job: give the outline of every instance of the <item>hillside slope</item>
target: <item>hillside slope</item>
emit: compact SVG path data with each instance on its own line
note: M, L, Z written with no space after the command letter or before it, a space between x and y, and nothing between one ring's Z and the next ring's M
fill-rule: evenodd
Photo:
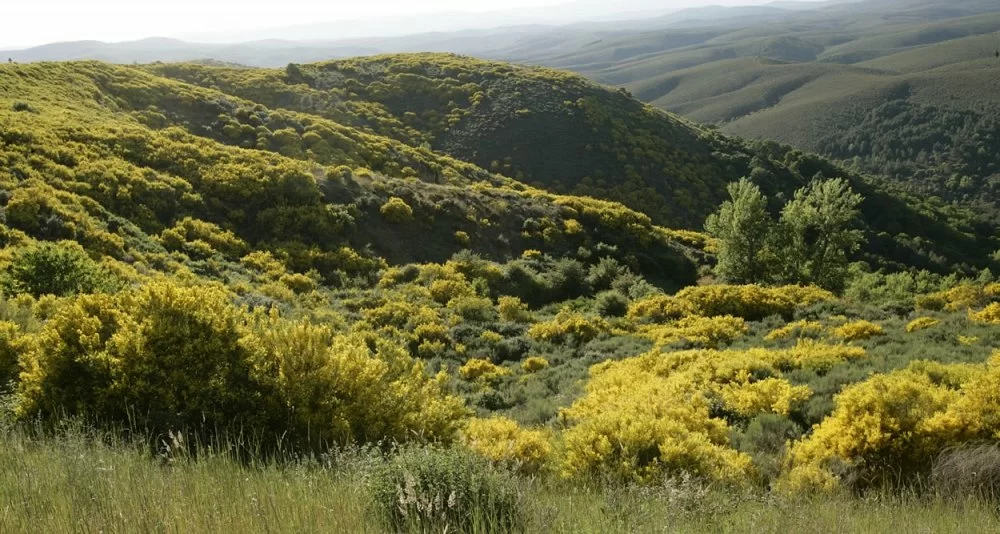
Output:
M892 185L919 197L936 196L994 225L999 223L996 161L984 162L979 152L990 154L988 125L962 126L949 113L997 115L1000 103L994 88L1000 27L998 4L988 0L867 0L759 7L712 7L641 20L563 26L528 26L399 37L316 42L268 41L208 46L163 39L111 44L91 42L60 44L9 53L16 61L94 57L124 62L216 58L208 64L242 63L274 66L348 55L419 51L452 52L576 71L600 83L626 88L643 101L746 138L774 140L834 158L858 171L887 176ZM647 213L663 224L695 226L721 190L715 180L702 183L692 175L717 176L722 183L747 170L740 162L718 165L701 150L703 134L665 126L663 120L649 120L632 101L583 88L558 76L488 65L452 64L429 55L421 60L354 59L303 67L289 82L276 73L195 73L171 65L161 72L196 84L218 87L272 108L298 109L419 146L425 144L470 162L550 189L614 198ZM902 136L871 150L836 146L842 131L859 140L870 127L885 132L898 128L899 119L874 124L886 104L919 110L906 116L922 131L947 123L941 141ZM399 72L386 76L385 63L419 77L441 80L434 72L421 73L421 62L463 73L457 84L406 86L406 94L442 90L450 95L432 94L412 110L400 105L406 95L385 93L385 87L401 88ZM629 134L614 142L580 134L595 126L603 130L618 128L651 136ZM522 85L535 95L548 83L560 88L531 103L516 95ZM519 139L521 155L506 150L506 135ZM623 123L600 122L627 112ZM473 95L490 91L493 97L470 101ZM552 158L559 152L575 154L573 158ZM973 160L965 161L971 139ZM733 154L732 145L719 151Z
M310 65L291 65L283 70L222 68L186 64L149 66L153 73L212 88L270 107L317 115L416 146L432 149L550 191L615 200L648 215L657 223L676 228L700 229L705 217L725 198L725 185L751 173L769 193L787 195L817 175L846 177L869 198L864 207L873 244L871 253L905 264L946 270L956 263L980 264L994 247L969 215L939 213L935 207L879 190L861 177L797 151L767 143L743 143L641 103L624 92L610 90L565 72L516 66L449 55L419 54L354 59ZM899 236L902 228L908 228L906 237ZM916 243L910 235L923 235Z
M765 24L750 21L700 28L718 34L695 45L654 50L606 61L586 61L613 50L634 49L693 31L687 28L621 36L618 40L581 47L575 55L564 51L525 57L526 61L573 69L603 83L624 86L645 101L744 138L775 140L837 159L858 170L885 176L900 187L915 194L939 196L958 205L970 206L994 223L1000 219L997 184L1000 174L993 140L997 134L990 121L1000 113L1000 96L995 92L1000 21L997 5L969 0L946 2L916 0L893 2L872 0L849 8L827 8L821 13L802 13ZM886 109L907 111L886 115ZM954 115L986 118L957 119Z
M36 239L70 239L122 269L143 272L192 269L203 275L222 276L227 269L240 273L240 256L254 250L271 252L295 273L315 272L325 283L337 286L355 277L374 276L384 265L417 261L443 261L467 247L496 260L516 258L526 249L538 249L558 257L603 244L617 257L671 287L692 283L695 275L690 251L643 215L609 203L574 197L560 197L524 186L453 159L308 115L277 111L224 94L150 75L140 70L97 63L60 64L4 65L0 68L0 181L4 190L4 242L10 246ZM383 208L393 196L403 200L402 217ZM177 242L176 231L188 235L188 242Z

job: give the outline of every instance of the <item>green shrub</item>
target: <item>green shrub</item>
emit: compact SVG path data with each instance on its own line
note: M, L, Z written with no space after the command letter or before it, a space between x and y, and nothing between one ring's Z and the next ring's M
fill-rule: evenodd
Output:
M627 272L627 268L623 266L616 260L609 257L601 258L598 263L590 267L587 274L587 281L595 291L604 290L611 288L612 284L618 277Z
M597 295L596 300L596 307L599 314L604 317L622 317L628 312L629 304L628 299L618 291L606 291Z
M3 290L9 294L26 293L36 297L47 294L62 296L80 293L90 293L102 289L110 288L109 277L100 267L78 244L71 242L41 242L16 252L7 273L2 279Z
M466 321L475 322L489 322L496 319L497 313L491 300L486 298L473 296L460 296L449 301L447 307L452 310Z
M764 413L753 418L742 432L733 432L732 443L735 449L748 454L752 457L758 472L766 482L776 479L780 474L787 444L801 437L802 430L792 419L785 415L770 413Z
M18 112L23 112L38 113L38 111L32 106L26 102L18 101L13 104L12 107L13 111Z
M463 449L412 448L402 451L373 474L370 485L371 495L387 530L395 532L464 532L505 533L519 530L524 522L524 508L518 482L512 474L492 465L490 461Z
M567 258L563 258L556 261L548 275L551 298L555 301L575 298L588 293L589 289L586 279L587 275L584 266L578 261Z

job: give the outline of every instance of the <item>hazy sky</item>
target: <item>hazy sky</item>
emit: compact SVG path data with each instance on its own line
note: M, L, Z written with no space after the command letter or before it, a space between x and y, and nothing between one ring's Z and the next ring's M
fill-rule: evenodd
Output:
M89 39L108 41L130 40L153 36L188 36L194 34L220 33L340 20L350 20L433 12L485 12L562 5L575 0L377 0L333 1L299 0L163 0L152 2L140 0L18 0L0 7L0 47L24 47L53 42ZM625 11L656 9L664 10L714 4L760 4L765 0L577 0L564 11L569 16L618 10ZM559 11L548 9L546 17Z

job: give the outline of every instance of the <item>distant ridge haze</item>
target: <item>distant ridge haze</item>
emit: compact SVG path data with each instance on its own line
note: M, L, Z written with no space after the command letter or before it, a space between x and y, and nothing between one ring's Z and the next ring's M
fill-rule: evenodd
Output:
M162 36L202 43L233 43L270 39L309 40L337 40L370 37L387 37L439 31L443 32L529 24L562 25L580 22L651 17L694 7L767 4L767 0L623 0L611 3L597 0L516 0L501 3L489 0L430 0L416 4L397 0L370 0L350 6L335 4L317 5L299 0L285 0L277 11L274 5L257 0L202 2L191 0L176 0L170 3L136 4L120 0L92 0L84 5L66 0L36 0L4 7L5 15L0 21L0 34L9 49L22 49L54 42L97 40L108 42L134 41L153 36ZM44 21L44 25L25 22Z
M679 2L661 2L649 0L626 0L613 5L592 0L578 0L573 2L536 6L518 10L434 13L389 16L352 21L321 22L254 30L187 33L180 36L150 37L113 42L91 39L56 42L33 47L0 50L0 55L22 62L79 59L93 59L119 63L166 61L214 60L251 66L277 67L290 62L309 62L360 55L395 52L435 51L460 53L503 59L519 59L525 55L513 49L530 45L533 39L572 40L571 32L611 32L642 31L704 19L747 16L753 11L773 16L839 2L784 2L788 7L778 8L750 0L724 0L707 5L699 0L683 0ZM699 7L683 8L693 4Z

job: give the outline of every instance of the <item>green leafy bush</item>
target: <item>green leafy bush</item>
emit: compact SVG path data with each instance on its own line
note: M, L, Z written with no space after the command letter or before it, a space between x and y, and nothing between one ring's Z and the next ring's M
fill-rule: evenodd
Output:
M81 293L88 293L111 287L109 274L103 271L98 264L87 255L83 248L73 242L42 242L17 251L6 275L2 277L2 285L5 292L9 294L26 293L36 297L47 294L63 296Z
M24 112L37 113L37 111L34 107L27 103L20 101L16 101L12 106L13 111L18 112Z
M629 311L629 303L627 298L618 291L606 291L597 295L596 300L596 307L600 315L604 317L622 317Z

